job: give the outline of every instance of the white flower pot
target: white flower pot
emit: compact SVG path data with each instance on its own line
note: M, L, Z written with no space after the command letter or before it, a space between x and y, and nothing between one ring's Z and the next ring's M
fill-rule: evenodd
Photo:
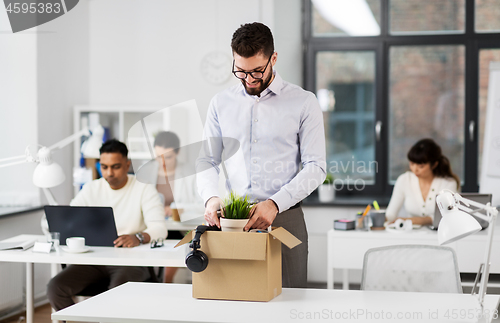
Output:
M220 222L222 231L231 232L241 232L245 231L243 229L247 223L249 219L232 219L220 218Z
M332 202L335 198L335 186L332 184L323 184L318 187L318 193L319 201L322 202Z

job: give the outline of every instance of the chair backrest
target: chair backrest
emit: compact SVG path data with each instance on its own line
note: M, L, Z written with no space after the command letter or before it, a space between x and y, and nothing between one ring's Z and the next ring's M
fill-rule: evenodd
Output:
M425 245L397 245L370 249L365 253L363 266L361 288L363 290L392 291L423 292L448 293L462 293L461 283L457 260L454 250L448 247Z

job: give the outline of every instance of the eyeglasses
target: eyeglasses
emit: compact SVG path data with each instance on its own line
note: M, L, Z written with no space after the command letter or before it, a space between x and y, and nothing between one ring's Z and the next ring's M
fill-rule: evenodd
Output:
M158 248L163 247L164 243L164 239L163 238L159 238L155 240L152 240L150 246L152 248Z
M253 79L262 79L269 63L272 57L272 55L271 55L263 71L254 71L250 72L240 71L234 71L234 60L233 58L233 63L232 72L235 76L236 78L241 79L246 79L249 74Z

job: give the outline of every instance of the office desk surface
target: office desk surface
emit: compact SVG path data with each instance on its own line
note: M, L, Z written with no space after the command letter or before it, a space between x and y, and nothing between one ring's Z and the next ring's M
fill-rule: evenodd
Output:
M48 253L39 253L33 252L33 248L24 251L20 250L14 250L0 251L0 261L7 262L52 263L77 264L84 265L109 265L126 266L181 267L185 267L186 246L182 246L174 249L175 244L177 244L178 240L165 240L163 247L153 249L147 244L132 248L94 247L90 247L90 252L76 254L62 251L58 253L54 252ZM43 242L47 239L42 235L21 235L5 240L2 242L19 241L25 241L31 239L36 239Z
M181 284L127 283L67 308L52 314L53 319L73 321L98 322L121 322L125 323L140 322L160 323L169 322L289 322L305 321L309 322L324 321L383 322L391 321L398 322L475 322L479 311L477 297L465 294L445 294L357 291L324 290L320 289L283 289L283 293L269 302L256 302L209 300L192 299L192 285ZM500 299L499 295L487 295L485 309L490 313L495 313Z
M174 230L183 231L187 231L195 229L198 225L200 225L204 223L204 219L203 217L199 217L197 218L182 222L178 221L175 221L170 218L166 220L168 230L170 231Z
M26 250L0 250L0 262L22 262L26 264L26 323L33 323L34 303L34 263L47 263L52 264L52 275L54 276L57 271L57 264L103 265L120 266L139 266L162 267L185 267L185 256L187 252L187 245L173 249L178 240L166 240L164 246L160 248L151 249L148 244L132 248L92 247L89 252L76 254L62 251L47 253L37 253L33 252L33 248ZM1 242L25 241L35 239L42 242L47 241L43 235L20 235Z

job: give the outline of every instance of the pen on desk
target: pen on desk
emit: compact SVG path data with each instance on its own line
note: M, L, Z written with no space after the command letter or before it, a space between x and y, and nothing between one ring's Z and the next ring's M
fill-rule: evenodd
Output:
M362 215L363 217L367 215L371 208L371 207L370 203L365 209Z

